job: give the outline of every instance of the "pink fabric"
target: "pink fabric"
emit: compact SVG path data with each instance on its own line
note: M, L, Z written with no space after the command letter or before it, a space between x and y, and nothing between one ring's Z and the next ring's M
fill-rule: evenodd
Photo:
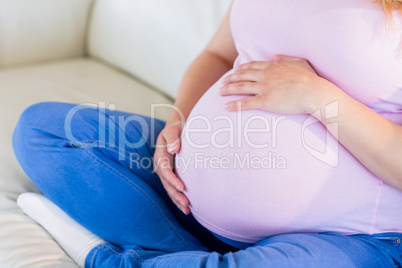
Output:
M218 91L222 84L220 79L206 92L193 109L182 133L182 149L176 157L176 172L185 184L193 215L202 225L221 236L243 242L256 242L268 236L282 233L335 231L343 234L395 232L402 232L402 192L387 185L369 171L350 153L329 134L324 126L305 115L280 115L258 110L239 112L228 112L222 107L225 102L245 97L240 95L221 97ZM231 29L239 55L230 71L224 77L243 63L251 61L270 61L275 53L307 58L320 75L334 83L351 96L398 124L402 124L402 49L399 45L402 38L402 17L394 12L394 26L385 30L383 10L369 1L355 0L324 1L319 0L291 1L287 0L235 0L231 15ZM266 129L266 131L243 133L242 128ZM255 145L269 145L258 149ZM230 133L230 127L235 130Z

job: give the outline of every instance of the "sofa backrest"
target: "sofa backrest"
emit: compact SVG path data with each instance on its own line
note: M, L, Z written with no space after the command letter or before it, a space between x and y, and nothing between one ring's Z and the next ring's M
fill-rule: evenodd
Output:
M92 0L0 0L0 68L10 67L18 65L28 64L60 59L83 56L85 52L85 36L86 32L88 15L91 7Z
M231 0L95 0L88 35L88 52L90 56L100 59L131 74L140 80L162 91L172 98L176 97L183 74L189 65L205 47L222 21L230 5Z

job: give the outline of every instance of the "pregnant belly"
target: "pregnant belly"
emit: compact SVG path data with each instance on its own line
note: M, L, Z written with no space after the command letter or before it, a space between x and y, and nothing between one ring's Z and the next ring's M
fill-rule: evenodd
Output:
M221 86L221 79L206 92L193 109L182 132L182 147L175 159L175 169L178 176L185 184L185 195L189 198L191 211L196 219L208 229L224 237L243 242L254 243L268 236L281 233L335 231L345 234L368 233L372 232L375 209L378 202L380 181L363 166L327 132L325 127L306 115L281 115L259 110L253 110L238 112L228 112L223 107L224 103L245 96L220 96L217 91Z

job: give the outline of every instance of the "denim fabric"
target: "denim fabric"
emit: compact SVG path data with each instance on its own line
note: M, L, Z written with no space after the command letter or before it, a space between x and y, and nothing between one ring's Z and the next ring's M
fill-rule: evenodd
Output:
M108 242L92 249L86 260L86 267L395 267L402 262L401 234L391 233L376 235L359 235L345 236L334 233L312 234L308 233L286 234L269 237L242 250L227 245L237 241L222 241L202 226L190 215L186 216L173 204L163 187L158 177L152 170L152 164L156 138L165 125L164 121L140 115L88 106L64 103L46 102L30 106L23 112L14 132L13 143L16 156L25 172L45 195L79 223Z

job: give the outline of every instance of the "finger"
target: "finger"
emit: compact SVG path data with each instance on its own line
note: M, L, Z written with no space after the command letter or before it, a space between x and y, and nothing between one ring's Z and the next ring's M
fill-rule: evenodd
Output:
M303 58L296 57L285 55L278 54L274 54L273 59L275 61L285 61L302 62L307 60Z
M264 107L263 98L259 96L252 96L254 97L249 97L241 99L237 101L232 101L225 104L224 108L230 111L248 110L251 109L261 109Z
M251 61L253 62L249 62L239 65L237 69L236 68L236 72L242 70L248 70L252 69L257 70L263 70L269 68L269 66L272 64L268 61Z
M179 204L175 205L186 215L187 215L191 212L189 208L190 207L183 207Z
M302 68L306 70L316 74L316 72L315 70L307 59L289 56L283 55L276 55L277 60L276 60L277 62L293 64Z
M186 206L181 203L185 203L182 201L178 201L177 199L179 198L171 196L172 195L168 193L169 196L172 201L176 206L177 207L185 214L188 215L190 212L189 206L188 205ZM187 199L186 196L185 199Z
M247 81L254 82L259 81L262 77L262 71L260 70L239 70L241 71L236 71L236 72L226 77L223 82L224 85L232 83L234 83L242 81Z
M162 179L162 183L165 189L169 196L176 205L180 205L183 207L188 207L189 205L189 201L186 196L182 193L178 191L170 185L164 181Z
M164 141L161 146L155 149L154 156L153 166L154 172L158 173L161 168L171 167L171 163L173 162L173 155L167 152L167 151L165 143Z
M161 175L159 175L160 178L164 188L171 198L175 199L178 202L183 206L185 207L189 205L189 202L187 198L182 192L178 190L178 187L175 187L174 184L170 183L170 180L166 178L162 173ZM178 179L175 175L174 176ZM184 188L184 187L185 186L181 187ZM181 180L180 181L182 184Z
M176 175L173 171L172 166L173 158L170 154L166 153L163 153L158 156L158 158L154 160L154 162L156 166L155 170L161 180L163 180L170 184L170 185L179 191L182 192L184 191L184 184Z
M237 94L257 94L259 91L255 82L247 82L241 81L243 82L239 82L230 84L223 86L219 92L222 96Z
M190 214L191 211L189 207L185 207L187 208L183 208L181 211L186 215Z
M171 168L162 168L161 171L162 175L162 179L163 179L166 181L176 189L181 192L183 192L185 187L183 182L178 178Z
M173 154L177 153L180 149L181 142L180 141L180 134L181 130L178 126L177 128L171 128L163 134L163 138L165 139L167 147L167 151L171 154Z
M187 197L182 193L178 191L170 185L164 181L162 179L162 183L169 196L176 205L179 205L183 207L187 207L191 204L190 203Z

